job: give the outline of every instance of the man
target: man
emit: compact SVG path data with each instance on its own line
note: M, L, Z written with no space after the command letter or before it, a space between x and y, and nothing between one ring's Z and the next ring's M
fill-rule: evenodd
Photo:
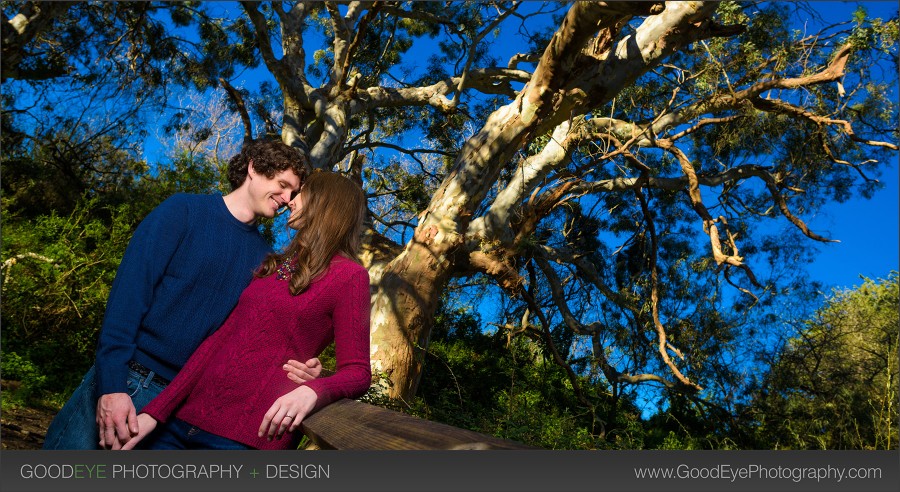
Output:
M162 391L204 339L223 323L252 277L252 272L272 249L258 232L257 218L272 218L298 191L307 172L308 161L302 153L280 142L256 141L247 143L229 163L228 176L233 191L225 196L177 194L164 201L141 222L128 245L110 292L94 365L48 429L43 449L95 449L99 446L116 449L138 432L136 413ZM302 363L291 361L283 365L293 381L300 381L316 377L321 367L316 359Z

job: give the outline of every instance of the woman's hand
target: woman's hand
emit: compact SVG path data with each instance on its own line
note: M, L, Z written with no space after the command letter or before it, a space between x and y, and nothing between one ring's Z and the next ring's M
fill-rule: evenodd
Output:
M266 413L259 429L258 435L261 439L265 435L269 441L281 438L285 432L292 432L297 429L304 418L315 406L317 399L317 393L307 386L301 386L296 389L278 398ZM140 428L143 432L143 422Z
M142 413L137 415L137 419L139 428L139 432L123 445L121 449L124 450L128 450L132 449L145 437L155 429L158 423L156 419L147 414Z
M316 379L320 375L322 368L321 361L317 358L313 358L303 363L292 359L282 366L287 373L287 377L298 384Z

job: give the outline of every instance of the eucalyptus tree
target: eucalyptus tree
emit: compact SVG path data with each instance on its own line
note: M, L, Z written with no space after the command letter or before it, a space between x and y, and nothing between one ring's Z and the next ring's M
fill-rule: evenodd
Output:
M437 303L449 286L487 284L500 293L506 315L491 321L501 329L544 342L547 356L565 369L578 399L591 408L597 398L613 399L636 384L649 383L702 400L722 398L734 377L735 354L723 349L753 340L752 317L776 294L789 288L791 272L829 238L804 222L825 202L874 193L882 167L897 155L897 108L891 100L897 59L898 20L868 19L864 13L818 32L804 32L800 20L816 13L797 5L723 2L247 2L206 10L192 3L171 11L173 26L195 26L199 42L179 51L194 80L225 87L249 137L275 133L288 144L307 149L314 167L349 173L369 192L371 219L364 258L372 280L372 356L374 368L390 381L389 395L407 400L417 391ZM239 66L255 67L259 60L271 78L253 91ZM771 233L781 223L791 230Z
M547 333L556 323L591 341L591 360L610 384L652 381L687 392L701 390L702 344L727 315L714 315L725 306L705 296L662 312L663 301L716 273L747 306L774 287L756 275L745 257L749 251L764 257L763 237L754 237L755 220L782 217L813 242L829 240L807 227L801 217L826 199L845 199L858 184L860 193L871 193L882 163L896 150L896 110L868 71L879 48L895 54L896 25L859 20L816 34L791 32L788 6L705 2L567 4L549 37L528 24L545 11L513 3L402 3L380 2L265 4L242 2L261 55L283 97L282 139L289 144L306 146L316 168L340 168L361 177L374 198L369 260L373 279L372 356L376 368L391 378L393 396L408 398L416 391L437 298L453 278L483 274L528 307L528 315L512 328ZM529 43L505 64L492 59L486 44L496 30L509 26L530 33ZM421 78L401 77L404 59L425 35L440 38L441 51ZM315 31L326 40L309 64L306 39ZM705 237L708 262L691 254L697 235Z

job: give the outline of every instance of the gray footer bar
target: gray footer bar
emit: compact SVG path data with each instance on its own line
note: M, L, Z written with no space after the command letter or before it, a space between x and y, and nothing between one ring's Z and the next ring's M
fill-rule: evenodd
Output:
M556 490L573 491L755 491L897 491L900 486L900 451L424 451L136 451L132 452L36 451L3 451L0 455L0 475L3 491L129 491L261 491L356 491L377 492L464 491L519 492Z

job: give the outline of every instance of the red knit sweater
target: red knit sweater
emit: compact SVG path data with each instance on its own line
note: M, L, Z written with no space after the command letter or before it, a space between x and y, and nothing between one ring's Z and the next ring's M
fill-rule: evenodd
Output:
M363 267L343 257L335 256L327 272L296 297L289 293L287 280L279 279L277 275L254 279L242 294L237 305L220 329L204 341L167 388L141 411L163 423L172 415L206 431L261 449L288 449L296 446L296 437L287 433L279 440L268 441L256 435L266 412L277 398L297 388L297 384L288 379L282 366L289 359L304 361L318 355L334 340L336 355L336 370L333 375L305 383L318 394L315 410L341 398L358 398L368 389L371 380L369 331L370 301L368 273Z

